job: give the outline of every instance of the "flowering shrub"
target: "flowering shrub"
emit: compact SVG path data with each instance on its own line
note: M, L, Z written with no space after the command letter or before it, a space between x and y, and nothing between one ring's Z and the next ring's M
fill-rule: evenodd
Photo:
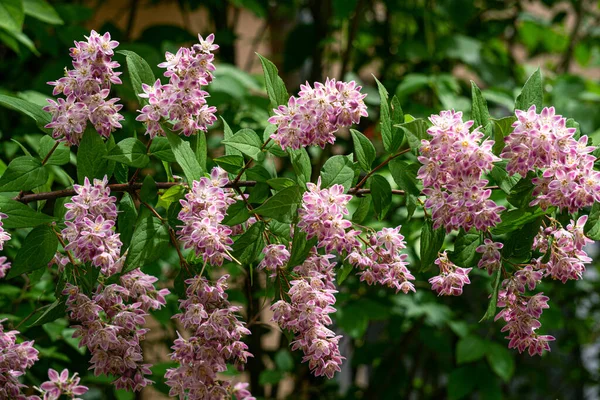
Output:
M111 84L121 84L119 64L111 60L119 43L95 32L71 49L74 69L51 84L60 98L36 113L26 113L57 141L45 139L46 152L38 158L28 155L12 160L0 180L0 227L0 250L11 245L15 231L32 228L20 244L14 261L0 256L0 277L10 279L48 269L56 281L55 299L15 325L39 326L68 315L78 346L89 351L89 364L95 375L108 375L115 387L135 392L152 384L153 370L143 351L149 315L179 300L176 322L177 335L169 357L174 363L161 376L171 395L189 399L222 398L253 399L247 383L224 378L229 366L242 370L254 355L245 341L255 320L245 320L241 307L230 302L227 289L236 282L227 267L239 268L253 282L261 273L273 290L269 297L272 319L290 338L291 351L299 350L312 375L333 378L346 360L336 324L336 296L352 273L361 281L406 297L429 289L439 296L460 296L473 280L487 279L473 267L485 268L492 279L488 310L481 324L503 319L508 347L536 356L550 350L554 336L539 333L540 317L551 299L535 289L544 281L580 280L590 259L584 246L600 238L600 172L594 170L597 149L579 132L577 123L541 106L542 86L539 70L531 76L516 101L515 116L492 119L479 89L473 84L472 121L452 109L422 120L403 113L397 97L390 100L379 82L384 160L375 166L377 149L363 133L351 129L354 156L334 155L314 172L306 148L334 145L339 133L369 115L359 84L329 80L301 86L298 96L289 97L274 65L261 57L269 100L274 107L263 137L247 127L234 134L223 119L225 155L208 160L205 131L217 122L218 109L208 104L207 85L214 80L214 34L165 58L167 84L155 79L147 62L133 51L124 51L130 81L141 103L137 121L144 123L147 138L128 137L116 143L112 133L121 128L118 99L111 97ZM18 342L19 330L6 331L0 324L0 395L9 398L39 398L20 379L40 356L32 341ZM422 209L421 237L404 237L401 226L383 226L377 231L363 222L371 209L383 222L397 196L402 198L407 221L420 218L414 210ZM48 369L49 380L38 387L44 398L77 397L87 390L75 375ZM53 192L47 166L61 164L69 146L77 153L77 185ZM145 271L149 264L164 257L170 248L176 250L179 265L169 265L169 279L162 281ZM155 182L151 175L142 176L152 156L162 161L168 181ZM295 175L279 176L271 160L277 157L292 165ZM54 215L46 214L45 203L54 200ZM172 174L172 169L183 172L183 178Z

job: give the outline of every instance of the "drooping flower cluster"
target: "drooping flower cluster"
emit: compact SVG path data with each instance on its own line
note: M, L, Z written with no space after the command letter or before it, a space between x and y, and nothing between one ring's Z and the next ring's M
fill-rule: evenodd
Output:
M423 192L427 197L424 207L431 208L435 229L444 226L448 232L462 227L467 232L473 227L479 230L485 230L496 225L500 220L499 213L505 209L490 199L491 189L486 188L488 180L483 179L483 175L489 172L493 167L493 163L501 160L492 153L493 140L482 140L484 134L477 129L470 131L474 121L463 122L461 112L443 111L438 115L433 115L429 118L433 126L426 131L434 138L430 140L422 140L418 160L424 165L419 169L417 177L423 181Z
M406 248L404 237L400 232L400 226L395 228L385 228L370 237L370 244L364 252L361 248L356 248L347 258L351 264L360 268L359 274L361 281L365 281L370 285L377 283L381 285L385 285L398 291L402 291L406 294L410 291L416 291L412 282L415 278L408 269L406 260L408 255L400 253L402 249Z
M461 296L464 284L471 284L468 275L472 268L462 268L457 266L449 260L445 250L434 262L440 268L440 274L429 279L429 282L432 286L432 290L436 291L439 295Z
M591 262L592 260L583 249L586 244L594 242L584 235L583 229L589 216L583 215L576 222L572 220L570 224L564 229L556 223L546 228L541 228L540 233L536 237L534 242L533 249L545 254L550 253L547 261L542 257L532 260L536 267L544 271L545 275L561 281L563 283L570 279L577 280L581 278L585 269L585 265Z
M295 333L295 339L292 343L292 350L300 349L304 352L303 362L307 362L311 371L317 376L326 376L331 379L335 373L341 370L340 366L343 360L339 350L339 341L341 337L326 327L332 324L330 314L336 311L333 307L336 301L334 280L334 268L336 264L331 262L332 255L318 255L315 248L312 255L301 265L293 269L300 276L291 282L291 287L288 293L291 302L280 300L270 307L274 313L273 320L277 322L282 329L287 329Z
M539 335L535 332L542 324L538 321L544 309L550 308L547 303L549 298L542 293L538 293L532 296L525 296L525 287L532 291L542 278L543 273L528 266L502 282L502 288L499 293L497 306L504 308L496 315L495 320L503 319L506 323L501 332L508 332L509 348L515 348L521 353L527 349L531 356L536 354L541 355L544 350L550 351L549 341L556 340L550 335Z
M588 146L588 137L584 135L577 140L574 136L577 128L567 128L567 120L560 115L556 115L554 107L544 108L540 114L536 114L536 108L534 104L526 111L516 110L517 121L513 124L514 131L505 138L506 146L500 156L508 159L507 170L511 175L517 173L524 176L530 171L541 171L541 176L537 176L531 181L535 184L534 199L529 205L538 205L544 209L553 206L564 208L573 213L600 200L600 172L593 169L593 165L596 158L591 154L597 147Z
M4 243L10 240L12 236L8 232L4 230L3 225L2 219L4 219L8 217L6 214L0 213L0 250L3 250ZM11 267L11 263L7 261L7 258L1 255L0 260L0 278L4 278L7 274Z
M169 293L168 289L157 290L153 285L158 278L144 274L138 269L121 276L120 284L111 284L107 286L99 286L91 298L85 294L76 286L68 284L62 293L68 296L67 307L70 319L78 321L81 325L76 326L74 337L81 337L80 346L86 346L92 354L90 362L95 375L110 374L119 377L114 383L117 388L138 391L152 382L144 376L151 374L150 365L143 363L142 349L140 344L148 330L142 328L149 310L157 310L166 304L165 296Z
M286 265L290 257L290 253L287 249L285 245L268 244L263 250L264 257L262 261L259 263L258 268L260 270L265 269L271 273L269 277L275 277L277 274L277 270Z
M226 292L228 275L224 275L213 285L203 277L199 276L187 280L186 299L181 301L180 308L183 312L174 316L191 334L190 338L185 338L179 334L172 347L171 359L181 364L176 368L168 369L165 375L167 385L171 388L169 395L190 399L218 399L229 398L233 394L239 399L253 399L243 385L231 387L230 382L220 380L217 374L227 369L226 363L232 363L241 369L251 355L247 350L247 345L241 341L242 337L251 333L238 319L236 315L240 308L229 303Z
M71 145L78 145L89 120L99 134L107 138L116 128L121 128L120 120L124 118L119 112L123 106L118 103L119 98L109 98L111 84L122 84L119 75L122 73L113 71L120 65L112 60L114 49L118 46L118 42L112 40L108 32L101 36L93 29L86 41L75 41L75 47L71 49L74 70L65 70L65 76L48 84L54 86L53 95L65 94L66 99L60 98L56 101L48 99L49 105L43 108L52 114L52 121L44 127L53 129L52 137Z
M119 258L122 244L119 233L115 233L114 228L117 215L117 210L115 205L116 199L111 193L106 176L103 180L94 179L92 184L86 176L83 185L74 185L74 189L77 195L73 196L71 202L64 204L67 211L65 215L65 222L66 228L62 230L62 237L68 241L65 250L72 251L74 256L83 262L91 262L94 266L99 267L105 276L109 276L121 270L123 259Z
M18 400L35 399L35 397L27 397L21 393L26 386L19 382L19 377L38 360L38 352L33 346L33 341L28 341L17 344L17 336L19 332L15 330L5 332L2 323L6 320L0 320L0 399L16 399Z
M63 396L75 400L81 400L80 398L76 397L85 393L89 390L87 386L79 385L80 379L75 372L70 378L68 369L64 369L60 374L54 369L49 369L48 372L49 380L41 384L39 388L43 396L43 400L58 400Z
M478 268L486 268L489 275L492 275L493 271L500 267L502 257L500 251L504 246L501 242L494 242L490 239L486 238L483 245L481 245L476 248L476 252L482 254L482 257L478 263Z
M213 64L214 56L212 52L220 47L214 43L214 35L210 34L205 41L199 34L199 44L195 44L190 48L180 48L176 54L166 52L166 61L157 66L168 69L163 75L169 78L169 84L162 85L159 79L152 86L143 84L142 88L144 92L138 96L148 99L148 104L144 106L136 120L141 121L146 125L146 132L152 139L157 135L164 135L164 131L160 124L162 120L169 120L174 122L173 131L180 131L187 136L195 135L199 129L205 131L217 120L215 115L216 107L207 105L208 93L201 88L212 81L215 68Z
M303 194L302 205L298 212L299 217L298 228L307 233L307 240L317 236L318 242L317 247L323 247L328 254L334 249L340 253L344 250L350 253L353 249L361 244L356 237L361 231L347 229L352 227L352 222L343 218L348 214L347 204L353 196L343 194L344 186L337 184L327 189L321 189L321 181L320 176L316 184L307 182L307 191Z
M297 149L312 145L317 145L323 148L327 145L335 142L335 132L342 127L347 127L360 122L360 118L368 116L366 105L363 100L367 95L360 92L362 86L357 86L354 81L348 82L337 81L333 79L327 79L324 84L315 81L313 89L308 82L302 85L298 97L291 96L286 107L282 105L273 110L275 115L269 119L269 123L277 125L277 132L270 137L285 150L286 148Z
M182 208L178 217L184 224L178 232L179 238L183 243L185 248L192 248L197 256L202 255L204 261L212 265L222 265L224 259L231 260L229 253L233 240L231 239L232 231L230 227L221 224L227 212L228 207L236 201L234 190L222 187L229 182L227 172L216 166L211 172L211 179L203 177L198 181L194 181L190 192L185 195L186 199L180 201Z

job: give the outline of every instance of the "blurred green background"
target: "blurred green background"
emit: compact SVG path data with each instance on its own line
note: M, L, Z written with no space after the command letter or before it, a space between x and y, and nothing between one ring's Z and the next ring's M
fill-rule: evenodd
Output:
M166 52L194 42L197 34L215 33L218 45L216 78L209 88L210 102L234 130L245 127L263 131L269 112L257 51L276 63L290 93L297 93L299 84L333 78L359 81L363 84L370 115L358 128L382 148L377 125L379 100L372 75L400 98L405 112L421 117L450 108L470 113L470 79L480 86L494 117L511 115L516 94L529 74L540 66L545 79L545 105L554 105L559 113L579 121L583 133L600 143L600 8L596 1L337 0L112 0L80 1L0 0L0 93L14 95L42 105L52 90L45 82L57 79L71 63L68 48L92 29L110 32L123 49L134 50L148 61L157 77L163 73L156 67ZM473 282L460 298L436 298L425 281L430 275L418 274L417 294L408 296L361 284L350 276L338 295L335 329L345 335L341 351L347 358L342 371L331 381L311 377L299 354L289 352L287 339L266 322L252 325L251 350L255 355L243 377L251 381L253 395L264 398L339 399L600 399L600 280L595 262L579 282L544 282L539 289L552 299L541 320L543 333L555 335L551 353L533 358L507 349L500 323L478 322L487 307L490 281L485 272L473 271ZM48 367L69 368L80 373L91 390L85 399L133 399L133 395L113 390L109 379L86 374L88 357L71 338L67 321L60 319L41 328L24 329L24 337L36 340L42 358L27 377L29 385L39 383ZM37 282L17 280L0 282L0 313L16 323L41 303L53 300L52 275L42 270ZM166 389L160 377L169 364L166 355L175 334L170 319L178 304L173 297L167 309L157 313L144 348L146 358L155 365L156 388L136 395L140 399L160 399ZM15 112L0 108L0 169L25 151L37 152L40 135L31 121ZM134 119L137 104L127 76L124 85L114 87L125 106L124 129L116 134L118 140L144 130ZM372 227L404 225L402 230L409 242L418 243L421 219L414 219L406 225L406 209L397 199L385 222L371 222ZM273 288L261 278L250 291L232 288L231 297L246 306L249 317ZM311 149L310 154L316 172L330 155L352 153L348 132L340 132L341 139L331 149ZM168 282L169 263L176 264L177 256L172 254L146 269ZM210 156L221 154L222 126L216 124L208 135ZM54 171L54 188L70 186L71 165ZM6 249L10 256L22 236L15 234L13 249ZM143 173L158 175L159 167ZM455 238L447 237L449 247ZM123 65L123 56L115 57Z

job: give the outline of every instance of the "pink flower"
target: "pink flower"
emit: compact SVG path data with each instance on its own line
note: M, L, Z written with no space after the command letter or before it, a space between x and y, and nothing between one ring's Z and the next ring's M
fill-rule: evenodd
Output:
M499 250L503 248L503 244L499 242L494 242L490 239L485 238L483 246L481 245L476 248L476 252L482 254L482 258L478 263L478 268L487 268L488 274L492 275L493 271L500 267L501 263L501 254Z
M4 243L10 240L11 239L11 235L7 232L4 230L3 225L2 219L5 219L9 217L6 214L0 213L0 250L3 250Z
M79 384L80 379L76 373L70 378L68 369L64 369L59 376L58 372L53 369L48 370L49 381L44 382L40 386L44 399L45 400L57 400L62 396L66 396L72 399L80 400L76 396L82 395L88 391L88 388Z
M445 295L460 296L463 290L463 286L470 283L468 274L473 268L462 268L455 265L449 260L445 251L433 262L440 268L440 275L430 278L428 282L432 284L432 290L436 291L439 295Z
M2 323L6 320L0 320L0 399L27 399L21 392L26 386L19 382L18 378L26 372L38 359L38 352L33 346L33 341L22 342L17 344L17 336L19 332L15 330L11 331L5 331Z
M277 269L285 265L288 261L290 257L290 252L286 249L285 245L281 245L269 244L262 251L265 256L258 266L258 270L265 269L271 272L270 278L276 276Z

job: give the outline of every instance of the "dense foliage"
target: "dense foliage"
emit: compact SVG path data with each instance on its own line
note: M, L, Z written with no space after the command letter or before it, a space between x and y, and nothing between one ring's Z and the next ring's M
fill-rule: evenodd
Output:
M10 55L0 66L7 75L1 122L5 161L0 178L2 315L0 384L3 396L80 396L84 398L128 398L144 388L191 398L273 396L278 390L300 398L433 396L494 398L582 396L584 386L597 380L583 365L582 347L593 341L596 281L589 242L599 239L598 185L594 81L551 71L567 71L573 58L582 65L595 62L595 43L578 32L566 37L558 15L544 29L517 4L514 19L486 24L477 23L499 5L492 1L480 10L469 5L459 15L443 4L426 14L427 4L385 3L384 19L368 17L374 2L332 2L332 7L290 2L275 14L262 2L239 2L273 25L308 6L315 20L297 25L289 36L279 68L258 54L264 77L258 79L231 66L235 49L226 33L235 23L215 17L217 35L195 38L185 31L162 27L131 44L116 26L90 34L77 25L85 8L71 4L50 5L41 1L14 1L14 8L0 6L15 17L15 26L1 26L3 42L21 56ZM532 54L564 53L566 58L549 65L545 86L540 70L532 71L522 88L514 89L525 73L515 61L510 47L520 38ZM302 35L323 28L325 37L346 33L349 47L338 52L324 40L317 48ZM364 85L353 72L383 59L375 86ZM449 73L464 63L486 84L465 84ZM336 59L341 62L341 80L318 68ZM302 74L312 83L297 86L295 72L308 59L313 67ZM55 59L40 70L29 52L39 52ZM507 24L518 30L506 44L498 36ZM578 21L586 30L586 15L575 3ZM22 24L24 15L50 25ZM217 3L206 6L214 17L223 11ZM15 65L28 66L34 75L19 74ZM76 39L67 62L64 50ZM431 24L433 15L446 23Z

